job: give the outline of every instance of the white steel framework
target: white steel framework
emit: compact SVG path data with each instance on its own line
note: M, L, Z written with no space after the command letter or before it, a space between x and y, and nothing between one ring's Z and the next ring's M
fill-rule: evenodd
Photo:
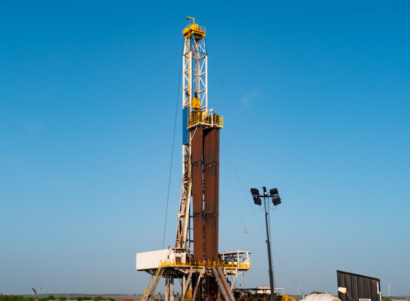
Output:
M183 79L182 83L183 95L183 109L186 108L191 107L192 99L195 96L201 99L201 107L202 111L207 111L208 105L208 96L207 73L207 57L205 39L204 37L197 41L193 35L191 35L190 39L185 39L184 43L183 66Z
M204 35L196 38L196 34L192 34L184 39L184 48L182 64L182 108L186 113L183 118L189 118L192 110L192 98L196 97L200 99L200 108L202 112L208 113L208 95L207 72L207 55ZM182 129L187 132L187 140L182 147L182 180L179 209L177 217L177 229L175 245L176 248L185 248L190 249L190 231L188 231L190 219L190 203L192 186L191 167L191 142L192 138L190 132L186 129ZM200 27L201 31L205 32L205 28ZM188 24L188 29L192 26Z

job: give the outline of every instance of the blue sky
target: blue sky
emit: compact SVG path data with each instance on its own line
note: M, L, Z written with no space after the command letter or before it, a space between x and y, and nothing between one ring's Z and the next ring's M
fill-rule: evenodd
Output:
M283 263L274 255L276 282L290 293L296 293L296 282L305 294L315 290L337 292L336 269L381 278L384 295L390 282L396 295L409 294L409 199L407 190L410 177L409 105L410 83L409 2L405 1L209 1L201 5L186 1L19 1L0 3L0 294L27 294L32 287L43 287L43 293L141 293L148 283L148 275L135 271L135 253L160 249L162 245L177 93L183 40L181 32L186 23L186 16L193 16L200 25L206 26L209 61L209 105L226 119L222 132L220 200L220 251L247 250L252 252L252 270L245 275L246 286L268 284L262 212L250 202L249 187L278 187L283 201L272 214L273 244ZM174 244L181 175L181 111L178 112L169 207L165 242L166 246ZM241 212L248 232L244 233Z

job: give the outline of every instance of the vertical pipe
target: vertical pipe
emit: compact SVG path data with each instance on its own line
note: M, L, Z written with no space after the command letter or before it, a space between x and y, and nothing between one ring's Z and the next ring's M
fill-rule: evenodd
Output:
M170 278L170 301L174 301L174 278L172 278L174 277Z
M183 292L184 294L186 283L186 278L185 273L182 277L182 292L181 297L184 298Z
M165 279L165 296L164 301L169 301L169 279L167 276Z
M205 59L204 57L205 61L205 94L206 104L205 102L206 112L208 109L208 69L207 58L207 54L205 54Z
M196 51L195 54L195 91L196 92L198 93L200 90L200 61L199 56L200 58L199 52L198 45L196 45L195 50ZM198 97L200 97L199 93L197 96Z
M274 281L272 271L272 264L270 246L270 233L268 225L268 220L269 216L266 205L266 197L264 197L265 217L266 226L267 238L267 248L268 252L269 268L269 276L270 284L271 298L270 296L271 301L274 301ZM264 186L265 194L266 196L266 189Z
M205 198L204 219L205 231L205 260L218 261L218 238L219 216L219 138L220 134L219 129L213 128L205 132L204 139L204 180L205 192L204 190Z
M186 41L184 41L184 52L182 62L182 96L182 109L184 109L185 108L186 98L185 88L185 68L186 62L185 64L186 58L185 52L186 46Z
M188 73L189 81L188 93L189 101L188 99L189 109L189 114L191 114L192 104L192 53L191 49L189 49L189 63L188 67L189 69ZM188 47L191 48L190 46Z
M203 260L204 239L203 226L203 158L203 128L200 126L190 132L193 137L192 142L192 167L193 211L193 227L194 231L193 235L194 245L194 260Z

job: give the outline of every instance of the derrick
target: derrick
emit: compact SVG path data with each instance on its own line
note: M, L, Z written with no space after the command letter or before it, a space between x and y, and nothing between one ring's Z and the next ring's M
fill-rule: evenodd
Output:
M193 18L188 17L191 22L183 29L184 43L184 48L182 56L182 102L183 120L182 129L183 133L182 150L182 179L179 206L177 217L177 227L174 247L162 250L137 254L137 270L144 271L154 276L152 283L144 294L142 301L150 301L160 278L165 276L167 285L166 301L173 301L173 288L174 278L182 279L182 300L203 300L212 301L221 300L221 293L227 301L233 301L232 289L237 276L251 268L250 260L248 251L218 252L219 236L219 169L220 131L224 125L223 116L216 114L213 109L208 108L208 57L205 38L206 34L206 28L195 23ZM234 281L229 285L227 281L228 275L234 275Z

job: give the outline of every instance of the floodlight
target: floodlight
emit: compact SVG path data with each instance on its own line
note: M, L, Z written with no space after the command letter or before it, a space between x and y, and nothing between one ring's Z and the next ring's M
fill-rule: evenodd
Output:
M276 188L272 188L274 189L270 189L270 194L271 196L279 194L278 193L278 189Z
M33 288L32 289L35 294L37 294L36 290Z
M251 188L251 194L254 195L259 195L259 190L255 188Z
M258 197L254 197L253 199L255 204L260 206L262 203L260 198Z
M272 201L275 207L276 206L278 205L281 204L281 198L279 197L275 198L273 198Z
M340 292L344 294L347 292L347 289L343 287L339 287L338 290Z

